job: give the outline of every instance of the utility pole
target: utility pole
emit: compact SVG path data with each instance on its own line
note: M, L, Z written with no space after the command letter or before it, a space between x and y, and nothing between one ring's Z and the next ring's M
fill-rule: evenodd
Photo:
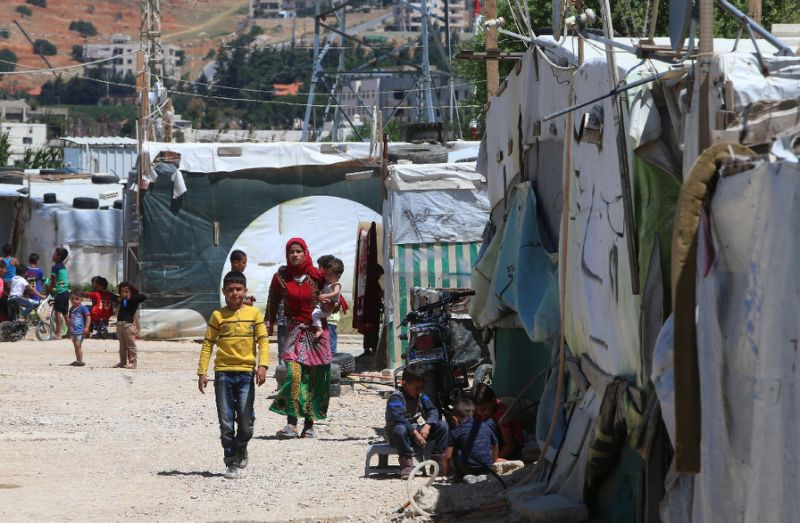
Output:
M749 0L748 16L761 26L762 23L762 0Z
M333 126L331 132L331 137L333 141L343 140L345 136L340 136L340 128L342 127L343 109L338 101L338 99L343 99L342 95L344 88L342 76L337 75L334 82L332 93L339 98L333 101L335 102ZM339 38L339 52L337 72L341 73L345 71L346 59L345 47L346 21L346 5L342 3L336 14L339 24L340 37Z
M161 38L160 0L140 0L141 13L140 24L140 44L145 60L143 68L147 70L146 81L146 92L142 100L146 100L152 88L152 75L156 76L163 87L164 77L164 53ZM148 111L145 115L144 127L145 139L153 141L156 137L155 120Z
M486 62L487 72L487 100L492 97L499 87L499 61L496 59L488 58ZM490 24L486 29L485 49L488 54L497 49L498 43L496 24ZM496 4L496 0L485 0L484 9L484 21L494 20L497 15Z
M435 117L432 96L432 85L430 73L429 48L429 13L427 0L421 0L421 8L422 12L421 21L421 36L423 47L423 62L422 67L423 73L422 84L423 94L425 102L425 112L426 122L431 123L435 122Z

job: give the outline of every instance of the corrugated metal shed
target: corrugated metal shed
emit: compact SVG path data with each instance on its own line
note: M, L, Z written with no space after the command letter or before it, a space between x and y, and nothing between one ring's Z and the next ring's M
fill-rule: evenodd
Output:
M103 173L112 173L121 178L127 178L128 173L135 165L137 153L137 142L134 138L118 137L65 137L61 139L63 146L65 168L71 171L90 174Z

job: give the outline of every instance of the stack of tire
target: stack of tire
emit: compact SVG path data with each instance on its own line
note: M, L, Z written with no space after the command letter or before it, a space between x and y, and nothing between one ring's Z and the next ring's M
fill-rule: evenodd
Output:
M340 397L342 392L341 383L341 379L346 376L355 371L355 361L352 355L347 353L338 353L333 355L331 366L331 388L330 393L331 397ZM275 370L275 378L280 388L286 380L287 376L287 368L282 361Z

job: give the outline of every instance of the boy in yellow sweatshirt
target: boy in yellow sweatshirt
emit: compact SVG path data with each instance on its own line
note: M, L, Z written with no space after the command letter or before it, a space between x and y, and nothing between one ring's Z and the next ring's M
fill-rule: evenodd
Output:
M243 304L247 290L245 276L240 272L231 271L224 276L222 291L227 305L214 311L209 321L200 356L197 374L199 391L204 394L208 380L207 372L213 347L218 345L214 366L215 375L214 382L217 409L226 468L225 477L231 479L238 477L240 470L248 465L247 445L253 434L254 376L256 385L260 386L265 382L268 365L268 337L263 315L257 308ZM258 366L256 371L256 345L258 345Z

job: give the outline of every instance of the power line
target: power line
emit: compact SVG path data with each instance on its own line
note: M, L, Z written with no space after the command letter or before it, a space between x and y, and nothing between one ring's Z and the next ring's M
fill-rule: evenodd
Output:
M16 75L25 74L29 75L42 74L50 74L57 71L62 71L75 68L84 67L112 60L138 52L139 51L128 51L130 52L123 53L109 57L89 62L66 66L48 68L35 70L21 71L16 71L0 72L0 75ZM4 60L0 60L1 62L21 67L33 67Z

